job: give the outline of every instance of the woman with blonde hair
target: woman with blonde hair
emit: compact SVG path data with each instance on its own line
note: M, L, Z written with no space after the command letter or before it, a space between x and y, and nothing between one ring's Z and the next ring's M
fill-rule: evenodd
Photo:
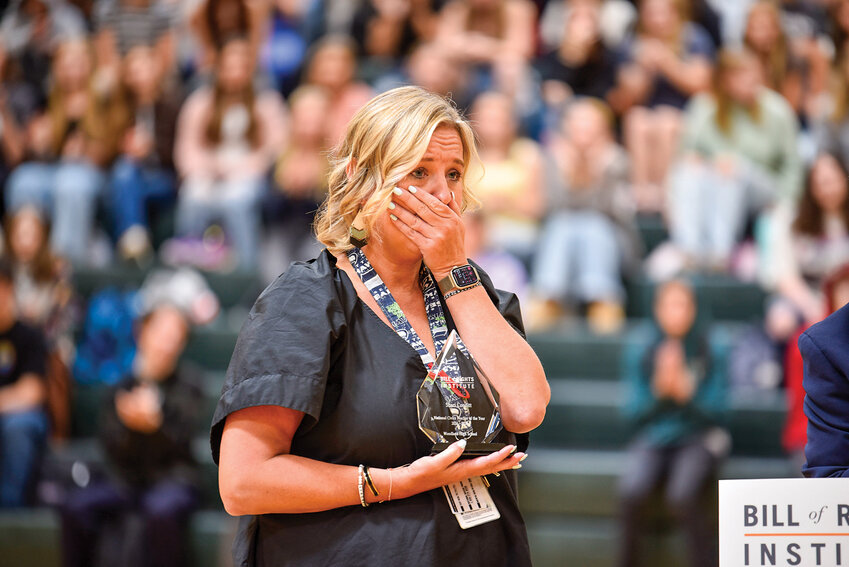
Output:
M425 565L530 565L529 544L517 502L515 471L525 457L526 433L541 424L550 393L541 365L522 335L522 323L515 295L495 290L486 274L475 274L465 255L462 210L475 203L463 177L476 152L471 129L449 102L418 87L401 87L375 97L354 116L336 153L328 193L317 220L317 237L327 248L315 260L295 263L260 296L240 334L212 426L212 451L219 468L219 487L226 511L243 517L233 552L238 565L420 564ZM416 394L446 335L453 327L499 392L503 430L496 439L507 446L487 456L460 460L467 441L458 441L431 457L432 442L418 428ZM441 487L490 474L487 492L501 517L462 530Z

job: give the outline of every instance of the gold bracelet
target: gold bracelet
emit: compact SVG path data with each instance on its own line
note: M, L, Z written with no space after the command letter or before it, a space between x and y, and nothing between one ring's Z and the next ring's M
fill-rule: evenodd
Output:
M358 468L358 492L361 504L365 508L369 506L365 499L364 484L364 465L360 464Z
M367 466L363 466L363 476L368 487L374 496L377 497L380 495L374 484L370 474L369 467Z

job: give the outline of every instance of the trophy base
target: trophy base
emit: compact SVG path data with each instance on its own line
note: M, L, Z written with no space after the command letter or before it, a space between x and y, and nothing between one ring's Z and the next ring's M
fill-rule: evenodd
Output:
M489 455L502 449L507 445L504 443L467 443L466 448L459 458L464 459L474 458ZM430 454L434 455L443 451L454 443L435 443Z

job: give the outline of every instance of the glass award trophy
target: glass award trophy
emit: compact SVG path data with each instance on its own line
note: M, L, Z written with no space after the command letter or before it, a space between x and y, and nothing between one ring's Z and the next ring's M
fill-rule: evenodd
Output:
M417 393L417 410L420 428L434 444L432 454L440 452L456 441L464 439L468 442L462 458L483 456L499 450L506 444L491 442L502 429L497 393L482 370L459 340L456 331L452 331Z

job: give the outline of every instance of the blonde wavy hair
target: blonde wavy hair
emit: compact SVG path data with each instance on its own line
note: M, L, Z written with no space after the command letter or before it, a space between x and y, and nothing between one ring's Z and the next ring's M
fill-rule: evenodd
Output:
M433 132L440 126L445 125L455 128L462 140L464 168L467 172L471 163L478 161L473 131L449 100L418 87L406 86L388 91L375 97L362 107L349 122L344 139L332 152L332 170L329 176L327 197L316 215L315 227L316 237L335 255L350 248L349 229L358 214L374 239L373 227L377 214L385 210L391 198L392 189L415 168L425 153ZM463 210L480 205L463 177Z

